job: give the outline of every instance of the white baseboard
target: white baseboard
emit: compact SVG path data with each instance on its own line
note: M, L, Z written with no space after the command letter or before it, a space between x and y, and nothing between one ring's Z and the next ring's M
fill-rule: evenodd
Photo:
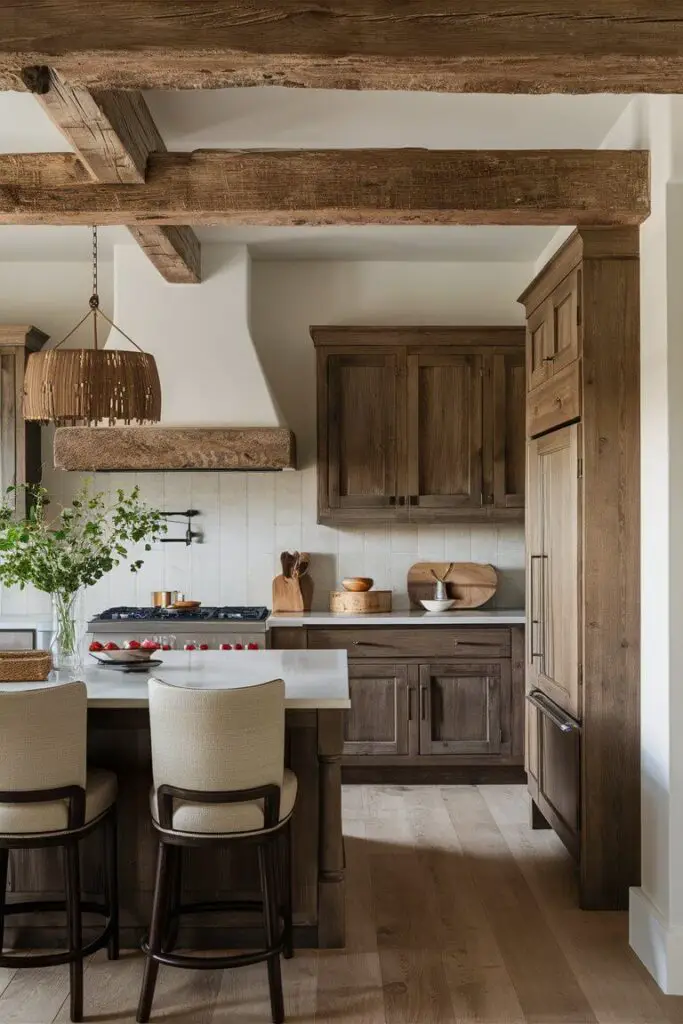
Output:
M641 887L632 887L630 891L629 920L629 942L631 947L646 967L664 993L670 995L683 995L683 926L670 926Z

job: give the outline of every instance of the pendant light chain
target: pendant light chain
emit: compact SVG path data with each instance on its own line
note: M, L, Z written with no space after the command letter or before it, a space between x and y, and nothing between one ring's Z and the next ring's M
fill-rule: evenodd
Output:
M93 312L93 332L94 348L98 350L98 334L97 315L99 307L98 282L98 245L97 226L93 224L92 231L92 257L93 261L92 274L92 294L88 304Z

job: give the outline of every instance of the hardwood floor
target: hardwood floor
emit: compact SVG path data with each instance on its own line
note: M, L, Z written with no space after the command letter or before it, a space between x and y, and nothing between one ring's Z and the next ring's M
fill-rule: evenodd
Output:
M683 998L664 997L627 946L627 915L619 913L584 913L576 909L575 880L571 862L553 832L529 830L525 790L520 786L438 787L352 786L343 791L348 877L348 948L343 951L303 951L282 964L288 1021L332 1022L336 1024L441 1024L447 1022L509 1024L683 1024ZM231 972L183 972L161 967L153 1020L183 1024L266 1024L270 1021L265 966L258 965ZM55 968L38 971L0 972L0 1024L45 1024L68 1021L68 969ZM142 969L141 956L129 953L112 965L98 953L88 964L85 983L86 1018L104 1024L133 1022Z

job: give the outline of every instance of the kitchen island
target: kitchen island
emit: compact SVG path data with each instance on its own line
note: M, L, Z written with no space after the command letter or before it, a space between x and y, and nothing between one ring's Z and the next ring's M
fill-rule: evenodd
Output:
M238 687L281 677L285 683L287 764L298 776L299 790L292 826L293 895L295 944L301 946L340 947L344 945L344 862L341 823L341 760L344 710L350 706L346 652L342 651L175 651L162 653L163 662L150 673L169 683L201 688ZM92 765L116 771L119 782L119 864L122 947L136 947L150 920L156 853L156 839L149 812L149 796L152 780L146 673L125 673L93 664L78 674L88 688L88 758ZM198 848L185 857L183 872L184 898L188 901L257 897L258 870L252 850ZM63 890L59 850L12 851L9 898L57 897ZM181 932L180 941L197 948L244 947L259 943L260 923L247 917L214 914L191 921ZM6 932L8 942L27 948L64 946L66 927L58 914L13 918ZM100 890L102 858L97 834L82 841L83 890L86 897ZM75 677L57 674L47 683L0 684L0 689L39 688Z

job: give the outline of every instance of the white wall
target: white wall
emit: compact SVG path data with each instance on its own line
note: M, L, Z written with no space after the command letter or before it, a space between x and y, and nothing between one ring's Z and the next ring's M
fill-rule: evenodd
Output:
M145 604L152 589L177 588L211 603L270 603L272 577L279 569L279 551L296 548L312 551L317 607L326 607L327 591L345 574L366 574L397 593L396 607L405 606L405 574L418 558L490 561L502 570L499 604L519 607L523 601L523 530L518 526L333 529L316 525L315 427L315 365L310 323L385 323L506 324L523 322L516 298L532 276L529 264L319 263L265 263L252 265L250 319L255 349L249 349L244 331L246 275L244 256L227 247L206 247L210 275L204 284L185 288L170 286L148 273L133 247L117 253L116 316L131 335L155 352L160 364L167 422L235 421L233 401L242 401L239 414L256 423L278 406L297 436L302 472L275 474L242 473L98 474L94 481L98 488L131 487L137 480L146 499L165 509L199 508L206 542L187 549L182 545L157 545L137 577L121 567L88 594L88 612L118 603ZM3 593L1 611L18 613L47 608L40 595ZM47 469L44 479L54 494L66 496L79 478ZM269 406L264 382L243 383L261 360L273 396ZM35 308L29 291L23 297L23 320ZM252 394L258 395L261 412L256 415L247 402ZM61 305L70 308L62 286Z

